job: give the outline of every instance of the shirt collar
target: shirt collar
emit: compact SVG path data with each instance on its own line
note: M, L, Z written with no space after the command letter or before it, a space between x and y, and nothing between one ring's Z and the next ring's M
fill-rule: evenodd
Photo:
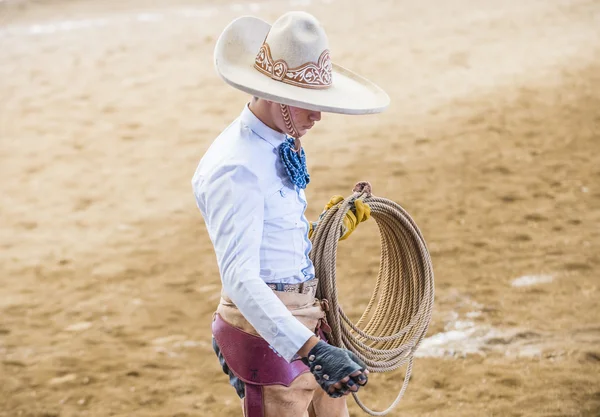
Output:
M262 122L249 108L248 104L246 104L240 116L241 122L250 129L257 135L271 144L276 149L280 144L286 140L287 135L283 133L275 131Z

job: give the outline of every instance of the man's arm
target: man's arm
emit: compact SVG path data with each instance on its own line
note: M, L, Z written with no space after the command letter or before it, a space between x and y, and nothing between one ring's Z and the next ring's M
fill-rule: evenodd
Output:
M264 198L257 176L249 169L239 166L228 166L209 179L210 183L206 184L205 205L206 223L216 254L224 290L247 320L266 341L284 358L289 362L299 351L308 352L318 340L311 331L296 319L260 277L260 248L263 230L264 212Z
M249 169L232 165L220 171L210 179L202 199L208 230L214 246L225 292L232 300L244 316L263 338L289 363L296 354L302 357L322 388L331 396L336 397L358 391L360 385L366 384L368 372L365 365L349 351L329 345L319 340L313 333L297 320L259 276L260 264L259 256L263 230L264 210L264 200L258 179Z

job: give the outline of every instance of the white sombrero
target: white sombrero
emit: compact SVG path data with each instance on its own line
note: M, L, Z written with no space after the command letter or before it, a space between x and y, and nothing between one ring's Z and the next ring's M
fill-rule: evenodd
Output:
M255 17L246 16L236 19L227 26L217 41L214 54L215 64L218 73L226 82L236 88L255 96L280 103L317 111L348 114L365 114L382 112L389 104L389 97L382 89L368 80L350 71L331 62L328 40L323 28L315 17L305 12L289 12L280 17L273 25Z

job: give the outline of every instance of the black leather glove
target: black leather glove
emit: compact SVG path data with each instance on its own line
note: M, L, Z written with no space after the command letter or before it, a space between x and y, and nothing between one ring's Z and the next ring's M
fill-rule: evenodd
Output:
M319 341L310 351L307 357L301 359L310 369L316 380L323 390L331 397L336 398L345 394L351 386L355 386L357 381L359 386L366 384L368 377L362 373L356 378L350 375L358 371L365 372L366 366L358 357L348 350L329 345L323 341ZM349 381L345 383L343 387L332 392L329 391L332 385L336 384L346 377L350 377Z

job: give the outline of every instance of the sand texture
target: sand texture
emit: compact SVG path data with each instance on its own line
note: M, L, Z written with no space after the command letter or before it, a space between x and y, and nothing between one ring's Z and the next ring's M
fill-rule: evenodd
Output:
M405 398L391 416L600 417L600 2L593 0L272 1L267 3L146 0L124 1L0 0L0 417L136 416L145 417L241 416L238 400L219 367L210 344L210 320L219 298L220 284L214 253L191 191L190 179L198 162L213 139L239 114L248 97L224 84L213 70L212 49L221 29L236 16L250 13L272 21L287 10L302 9L317 15L328 32L334 61L372 79L390 93L392 104L384 114L356 117L326 114L304 140L311 177L307 215L314 220L332 194L348 194L356 181L370 180L375 194L399 202L419 225L431 250L436 280L436 303L429 333L419 352ZM340 246L338 268L343 309L356 318L367 303L379 266L379 239L375 222L367 222ZM379 410L391 402L402 383L403 371L373 376L361 398ZM351 401L351 416L364 415Z

